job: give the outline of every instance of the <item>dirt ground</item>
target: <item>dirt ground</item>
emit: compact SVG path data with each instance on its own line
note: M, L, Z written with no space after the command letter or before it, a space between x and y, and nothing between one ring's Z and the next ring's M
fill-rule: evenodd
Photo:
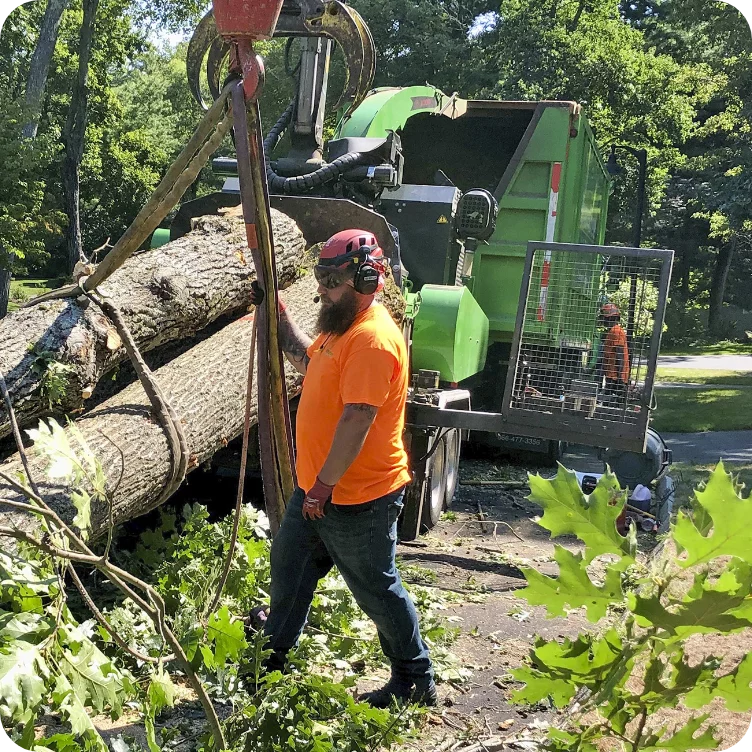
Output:
M526 584L519 566L532 566L548 575L557 573L553 558L554 543L533 520L542 510L524 497L528 495L527 470L551 477L554 469L505 465L487 460L462 460L460 484L450 512L435 529L415 542L400 544L397 552L405 581L437 588L452 596L450 605L442 614L449 623L459 628L460 635L450 649L473 674L465 684L442 683L439 687L440 705L428 715L417 734L402 745L398 752L488 752L538 749L531 741L541 734L541 726L561 720L556 710L544 703L532 709L512 705L509 700L515 686L508 671L522 665L537 634L549 639L574 638L579 632L596 629L578 611L565 618L547 619L543 607L531 607L514 593ZM183 702L160 718L158 728L174 728L171 749L188 749L179 742L196 737L203 723L203 715L188 691ZM734 659L752 650L752 630L723 638L704 635L693 646L698 661L710 652ZM728 712L719 703L711 707L711 721L717 725L726 750L742 738L749 727L749 717ZM116 724L96 723L111 742L119 735L136 737L143 743L143 728L137 719L126 716ZM385 671L359 683L360 693L385 681ZM673 726L689 716L681 708L661 719ZM640 549L647 553L655 543L650 534L641 534ZM575 551L580 548L579 542L574 538L555 541Z
M547 574L555 574L552 539L533 520L541 508L526 499L529 489L495 485L467 485L468 481L480 478L507 477L512 484L527 479L524 467L495 466L492 462L462 461L461 480L451 509L456 519L442 521L432 532L413 544L400 544L399 553L407 582L411 580L411 564L434 571L437 579L433 586L466 593L469 601L451 605L446 616L456 618L461 635L451 649L474 674L466 685L456 688L443 684L440 688L440 705L418 740L411 741L402 747L413 752L492 752L498 750L530 748L523 739L534 736L541 721L556 723L558 712L550 707L522 708L509 702L514 686L508 682L508 670L521 666L537 634L548 639L574 637L580 632L598 629L577 612L565 618L547 619L543 607L531 607L513 593L526 584L518 565L532 566ZM725 637L703 635L694 644L697 660L710 653L734 659L752 650L752 631ZM708 709L723 741L721 749L728 749L743 737L750 725L750 717L727 711L719 702ZM673 726L690 715L679 708L660 720ZM650 534L641 534L640 549L647 553L655 542ZM560 538L555 541L575 551L580 547L577 540ZM539 468L542 475L549 477L555 472L550 468ZM479 511L488 521L481 524Z

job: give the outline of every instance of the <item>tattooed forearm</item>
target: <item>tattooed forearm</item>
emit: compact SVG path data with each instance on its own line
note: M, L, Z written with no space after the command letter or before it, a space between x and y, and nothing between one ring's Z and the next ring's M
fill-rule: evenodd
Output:
M349 403L344 406L341 418L338 423L328 456L319 474L319 478L326 484L335 485L344 474L361 451L378 411L377 407L363 403Z
M285 311L280 317L280 326L279 330L280 346L290 362L300 373L305 373L310 359L306 352L312 341L294 322Z
M372 422L375 418L378 410L378 408L369 404L363 403L349 403L344 406L342 417L345 420L352 419Z

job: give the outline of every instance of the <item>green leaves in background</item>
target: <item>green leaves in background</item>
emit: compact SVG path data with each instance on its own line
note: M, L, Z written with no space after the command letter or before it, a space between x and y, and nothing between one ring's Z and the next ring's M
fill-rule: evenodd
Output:
M599 479L596 489L587 497L582 491L574 473L559 464L556 477L550 480L537 475L529 475L531 493L529 499L543 507L545 513L538 523L555 537L568 534L574 535L585 544L585 563L589 564L595 557L604 554L613 554L619 556L624 566L634 562L635 540L634 533L627 537L620 535L616 527L616 521L626 501L626 494L621 489L615 475L609 471Z
M731 476L720 462L712 472L704 490L695 489L695 497L698 504L713 523L709 531L706 524L699 529L686 510L680 510L673 535L677 543L685 553L676 562L685 568L706 564L719 556L735 556L752 564L752 525L748 524L752 516L752 499L742 497Z
M561 546L556 545L554 557L559 567L559 574L557 578L549 577L533 569L522 569L529 586L516 593L532 605L546 605L548 617L565 616L568 609L586 608L587 618L595 623L605 616L610 605L621 601L623 597L621 585L621 573L617 567L610 567L606 572L605 583L601 586L594 585L587 572L587 568L582 554L574 554Z
M539 524L555 535L576 535L586 546L582 555L557 546L554 555L559 568L558 578L548 577L533 570L524 571L529 585L519 594L533 605L545 605L549 616L565 616L569 609L584 608L590 621L598 621L610 613L624 612L625 618L601 636L586 635L559 643L539 639L529 657L529 666L511 672L525 686L513 694L514 701L532 704L550 700L559 709L570 705L576 716L564 727L548 734L551 750L595 750L604 737L618 750L650 752L717 748L719 742L706 714L691 718L683 727L669 731L650 721L655 715L681 704L692 710L704 707L720 696L731 711L752 711L752 661L747 655L721 674L722 660L705 654L699 661L685 653L685 640L692 635L714 633L725 635L748 630L752 623L752 540L749 523L752 501L741 496L741 489L719 462L706 485L695 492L696 503L691 514L683 510L654 559L644 564L635 559L634 534L625 539L616 532L615 523L624 501L613 474L607 474L588 498L580 490L574 474L560 468L554 480L531 477L531 499L545 508ZM596 585L588 574L588 564L605 555L604 583ZM633 578L631 565L640 576Z

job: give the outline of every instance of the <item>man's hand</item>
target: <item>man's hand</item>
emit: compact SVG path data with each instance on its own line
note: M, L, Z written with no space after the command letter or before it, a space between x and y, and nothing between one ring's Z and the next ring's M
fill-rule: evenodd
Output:
M322 518L325 514L324 509L325 504L331 497L334 486L325 484L317 477L315 484L307 494L304 500L302 512L304 518L311 520Z

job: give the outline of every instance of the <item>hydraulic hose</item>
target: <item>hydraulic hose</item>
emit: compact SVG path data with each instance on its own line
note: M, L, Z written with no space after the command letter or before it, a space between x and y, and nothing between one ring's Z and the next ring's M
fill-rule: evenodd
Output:
M334 180L344 172L367 161L366 155L359 152L350 152L340 157L309 174L293 177L282 177L276 174L271 164L271 154L277 145L292 121L296 101L292 101L271 129L263 141L267 180L270 191L275 193L296 194L307 192L313 188Z

